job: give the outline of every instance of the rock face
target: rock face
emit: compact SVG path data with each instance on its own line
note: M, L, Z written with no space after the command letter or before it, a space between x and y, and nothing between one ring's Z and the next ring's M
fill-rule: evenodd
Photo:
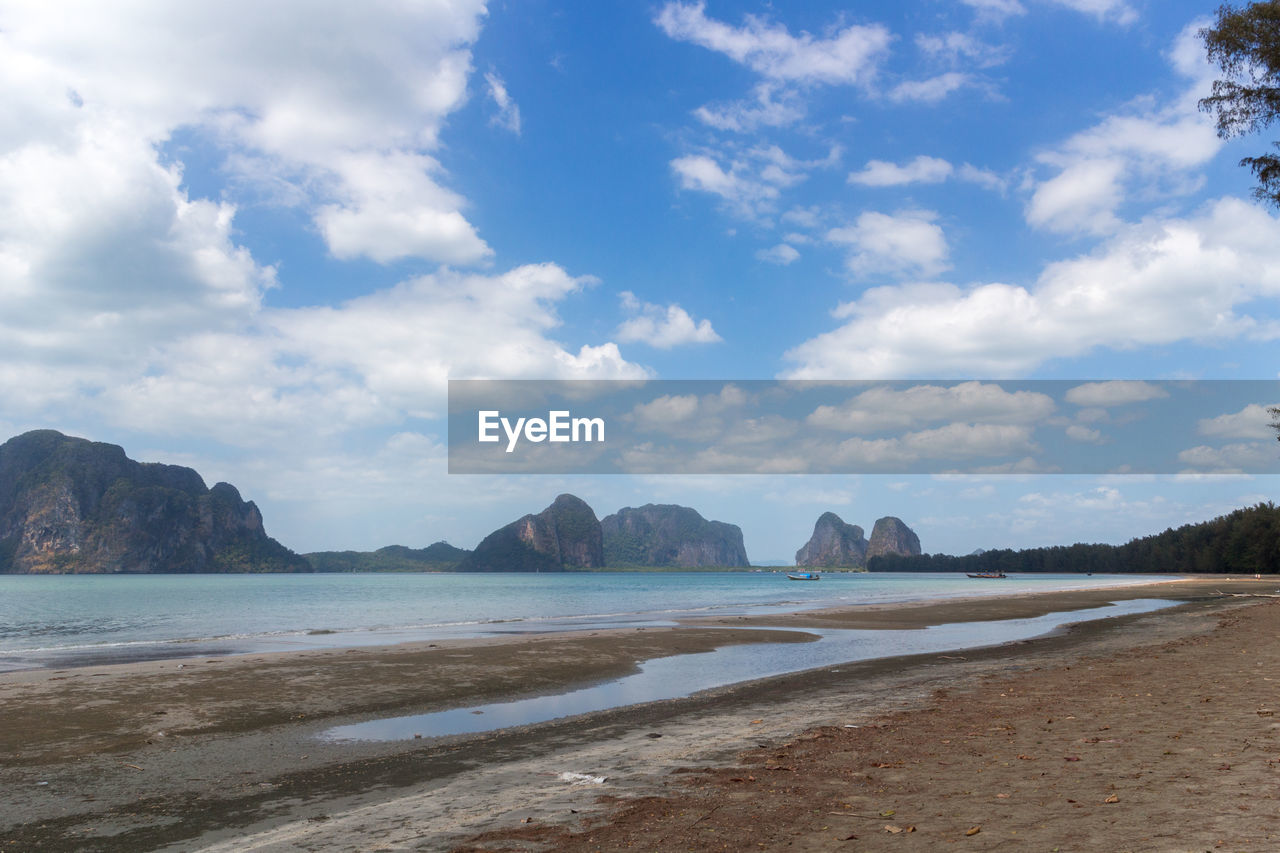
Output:
M796 565L804 567L844 567L855 568L865 566L868 552L868 542L861 527L845 523L840 517L831 512L826 512L817 519L812 537L796 554Z
M749 565L741 530L738 526L722 522L705 520L696 510L685 506L648 504L637 508L624 508L602 520L605 560L610 567L644 566L698 568L705 567L739 567Z
M605 565L600 522L589 505L575 496L563 493L546 509L535 515L530 514L490 534L458 564L457 571L485 572L504 571L562 571L568 568L600 568Z
M918 536L897 517L883 517L875 522L870 540L865 539L863 528L846 523L834 513L826 512L817 520L812 537L796 554L796 565L804 567L864 568L871 557L884 554L919 555L921 551Z
M894 517L884 517L875 522L866 554L867 558L887 554L896 554L906 556L920 555L922 553L919 538L901 519Z
M196 471L180 466L135 462L118 446L69 437L50 429L23 433L0 446L0 573L106 573L283 572L311 571L309 563L265 534L261 514L253 502L244 502L235 487L222 482L209 489Z

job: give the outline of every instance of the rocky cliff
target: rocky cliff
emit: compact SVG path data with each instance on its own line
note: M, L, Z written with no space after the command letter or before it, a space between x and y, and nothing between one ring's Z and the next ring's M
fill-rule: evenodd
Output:
M648 504L638 508L624 508L602 520L605 560L610 567L647 566L695 568L708 567L739 567L749 565L741 530L738 526L722 522L705 520L696 510L685 506Z
M795 555L796 566L809 567L864 567L867 561L868 543L861 527L848 524L833 512L826 512L817 519L812 537Z
M541 513L527 515L490 534L458 564L457 571L485 572L498 571L561 571L574 568L602 568L605 563L602 541L601 524L591 507L575 495L563 494Z
M48 429L23 434L0 445L0 573L309 572L308 562L266 535L260 512L252 502L244 502L235 487L221 482L209 490L198 473L186 467L133 461L118 446L69 437Z
M922 554L919 538L901 519L894 517L884 517L875 522L866 553L867 558L888 554L895 554L905 556L913 556Z
M826 512L817 520L812 537L796 554L796 565L805 567L864 568L871 557L884 554L919 555L921 551L918 537L906 524L896 517L882 517L875 522L870 540L865 539L862 527L848 524L833 512Z

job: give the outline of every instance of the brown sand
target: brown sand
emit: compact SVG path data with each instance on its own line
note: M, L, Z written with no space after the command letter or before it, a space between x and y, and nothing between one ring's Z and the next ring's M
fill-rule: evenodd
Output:
M1216 598L1216 589L1274 591L1276 584L1215 580L1134 589L1060 594L791 617L790 625L901 626L1020 616L1132 597L1205 599L1190 608L1087 624L1059 636L961 654L870 662L727 688L690 697L480 735L385 744L326 744L313 735L334 724L553 691L625 674L641 659L763 639L811 639L802 633L674 629L298 653L5 674L0 685L0 850L440 850L487 829L464 849L809 849L873 849L887 843L961 844L967 849L1121 850L1276 849L1277 723L1272 718L1280 676L1280 606L1243 607L1256 600ZM569 834L611 813L602 793L623 803L606 824ZM609 776L604 784L559 777L564 771ZM681 765L725 769L673 774Z

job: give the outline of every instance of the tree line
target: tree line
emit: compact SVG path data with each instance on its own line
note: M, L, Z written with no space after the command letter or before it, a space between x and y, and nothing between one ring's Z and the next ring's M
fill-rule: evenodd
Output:
M1280 508L1268 502L1234 511L1210 521L1187 525L1133 540L1123 545L1079 544L1022 550L1002 549L962 556L936 555L905 556L889 555L874 556L868 563L869 572L928 572L1085 573L1216 573L1248 574L1280 572Z

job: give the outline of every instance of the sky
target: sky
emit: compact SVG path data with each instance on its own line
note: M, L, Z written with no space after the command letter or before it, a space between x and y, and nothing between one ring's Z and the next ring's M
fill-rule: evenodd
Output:
M451 379L1144 380L1275 379L1280 285L1280 214L1253 201L1251 176L1237 161L1268 146L1269 137L1222 141L1198 106L1215 76L1196 37L1218 4L1183 0L930 0L822 3L297 2L0 3L0 436L43 427L122 445L132 458L194 466L209 483L228 480L262 508L268 532L299 552L449 541L462 547L568 490L605 515L623 506L671 501L742 526L754 561L789 559L825 510L866 528L884 514L902 517L932 553L1090 541L1121 542L1273 497L1275 477L1188 469L1169 474L449 475L445 392ZM1198 438L1212 451L1262 452L1272 435L1255 423ZM1261 399L1201 419L1225 424L1280 400Z

